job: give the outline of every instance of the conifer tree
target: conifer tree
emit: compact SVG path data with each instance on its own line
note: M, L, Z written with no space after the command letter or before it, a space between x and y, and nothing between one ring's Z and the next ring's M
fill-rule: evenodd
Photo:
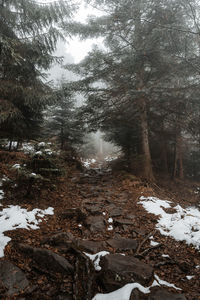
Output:
M37 132L38 126L42 119L42 110L52 97L52 92L49 86L44 83L45 79L44 71L48 70L52 62L59 59L53 56L58 38L63 38L60 28L65 21L70 19L74 7L68 1L61 1L42 3L32 0L1 0L0 3L0 136L8 137L11 139L20 139L29 138Z
M199 74L193 67L194 62L198 62L196 33L192 24L186 0L181 1L171 0L166 1L160 0L145 1L141 0L128 1L101 1L88 1L105 12L102 17L91 18L86 25L76 23L71 26L71 31L83 38L100 36L104 38L105 50L96 48L77 66L67 66L85 78L81 81L74 83L73 88L81 90L87 95L88 100L85 109L86 116L89 116L89 122L93 125L98 123L105 128L106 121L112 118L119 108L124 107L132 112L132 118L138 121L140 149L143 160L143 174L146 179L153 180L151 149L150 143L152 132L150 118L153 114L158 115L162 114L162 109L169 109L168 118L173 122L177 138L173 141L179 153L174 163L178 161L181 165L181 129L186 126L186 122L182 122L186 114L188 97L192 103L191 91L199 86ZM121 125L123 129L126 121ZM179 168L180 176L182 171L180 167ZM174 110L170 111L170 105ZM126 117L127 113L121 114ZM181 115L179 110L181 104ZM134 126L132 130L134 136Z

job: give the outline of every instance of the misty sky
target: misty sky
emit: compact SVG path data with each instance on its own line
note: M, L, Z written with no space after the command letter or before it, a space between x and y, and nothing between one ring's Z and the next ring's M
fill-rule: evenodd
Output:
M57 50L55 54L57 56L62 56L64 57L63 64L72 63L77 63L81 61L87 54L92 48L93 45L97 43L97 44L100 43L101 39L90 40L84 41L80 41L79 37L75 37L72 39L67 39L67 43L59 42L58 43ZM88 5L86 6L83 0L79 10L75 15L74 18L76 21L84 23L89 15L93 15L98 16L102 15L102 13L96 9L95 9ZM70 73L65 70L60 66L58 65L54 65L49 72L50 76L49 76L48 80L53 80L55 81L63 76L67 77L67 79L73 79L73 74Z

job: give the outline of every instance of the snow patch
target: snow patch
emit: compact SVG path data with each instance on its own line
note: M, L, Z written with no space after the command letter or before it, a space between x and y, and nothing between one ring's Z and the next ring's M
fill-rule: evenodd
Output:
M14 164L12 167L12 168L17 169L21 168L20 164Z
M113 230L113 226L111 225L109 225L107 229L108 231L112 231Z
M127 284L123 287L113 292L106 294L98 294L91 300L129 300L131 295L132 291L137 288L138 289L144 294L146 294L150 293L150 288L153 287L162 285L175 288L175 289L180 290L182 290L178 288L173 284L171 284L165 281L160 279L157 275L155 275L155 279L151 286L149 287L145 287L138 283L131 283Z
M51 207L50 207L44 210L38 209L37 208L32 210L33 211L27 211L27 209L22 208L19 206L11 206L11 204L8 208L4 208L0 213L0 257L4 257L4 249L5 247L11 239L11 238L4 235L3 233L9 230L14 230L19 228L30 229L38 229L39 227L39 223L43 220L40 220L46 216L44 215L53 215L55 210ZM38 218L40 219L35 219Z
M186 276L187 279L190 280L196 276L193 275L190 275Z
M88 257L89 257L92 262L93 262L95 270L98 271L102 270L101 269L100 265L99 265L101 257L106 256L104 255L110 254L110 253L106 251L103 251L99 252L95 254L91 255L93 254L89 254L85 252L83 253Z
M186 241L187 244L191 244L200 250L200 212L197 208L189 207L185 209L178 205L173 208L177 211L174 213L168 213L162 208L171 208L170 201L165 200L161 200L155 197L148 197L146 198L142 196L138 203L143 205L143 206L147 212L160 216L160 217L156 226L160 232L162 234L166 236L172 236L175 240L180 241Z
M155 246L159 245L159 243L151 240L150 245L154 247Z

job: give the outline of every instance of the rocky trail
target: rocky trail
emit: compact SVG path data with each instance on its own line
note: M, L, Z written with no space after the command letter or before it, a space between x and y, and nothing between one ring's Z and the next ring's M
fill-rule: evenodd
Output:
M168 300L200 299L200 252L192 246L188 246L185 242L178 242L173 238L161 235L159 231L155 229L158 217L152 214L147 213L142 205L138 203L141 196L161 196L150 186L146 185L133 175L125 176L113 174L110 169L102 167L87 169L82 172L75 172L70 179L61 178L57 190L44 190L40 196L37 203L24 203L24 207L30 209L36 205L45 207L50 206L54 207L54 215L46 217L40 224L40 228L36 230L17 229L5 233L12 239L5 249L5 256L0 259L0 299L33 299L84 300L129 299L126 295L130 294L131 300L147 299ZM112 297L97 295L111 293L117 291ZM120 288L124 289L120 295Z

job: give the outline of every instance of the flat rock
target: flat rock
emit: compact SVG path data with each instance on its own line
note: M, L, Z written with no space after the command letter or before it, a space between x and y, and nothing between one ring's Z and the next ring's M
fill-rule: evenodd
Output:
M51 272L66 274L70 274L74 271L73 267L68 261L68 260L61 256L53 252L53 251L41 248L34 248L23 244L19 244L19 246L20 250L21 250L29 255L38 263L39 267L43 269L48 270Z
M117 207L113 208L113 209L109 211L110 216L113 217L118 217L122 215L122 210L123 209Z
M135 240L127 238L123 238L119 237L121 238L116 238L107 240L106 243L113 248L117 249L118 250L136 250L138 245L138 242Z
M90 231L94 233L95 232L101 232L105 230L106 228L104 220L105 219L101 216L90 216L85 220L85 224L88 228L89 226Z
M125 256L118 254L111 254L103 257L100 262L100 266L102 267L102 271L100 275L100 279L103 285L107 291L113 291L119 288L128 283L137 282L144 285L149 284L153 276L153 268L146 264L131 256Z
M85 213L79 208L69 208L67 209L60 214L60 216L62 219L66 219L75 217L78 221L83 221L86 217Z
M137 289L132 290L132 292L129 300L148 300L148 294L143 294L140 290L136 288Z
M152 290L150 294L149 294L147 299L150 300L186 300L186 297L182 294L168 292L168 291L162 288L154 288L156 289ZM133 300L135 298L131 299Z
M90 206L86 206L85 208L90 214L95 215L101 215L102 213L102 206L98 205L88 205Z
M10 262L5 260L6 261L0 261L0 278L1 286L7 290L6 293L6 294L10 296L18 293L28 287L29 283L24 273L16 266Z
M72 233L68 232L59 232L49 237L43 238L45 239L41 242L44 244L46 244L58 246L70 246L72 242L75 239Z
M83 251L87 251L93 253L93 254L96 253L105 249L105 242L94 241L84 240L80 240L76 241L77 246Z
M122 225L120 226L125 225L133 225L134 224L132 219L125 218L121 218L119 219L115 219L114 222L116 225Z

